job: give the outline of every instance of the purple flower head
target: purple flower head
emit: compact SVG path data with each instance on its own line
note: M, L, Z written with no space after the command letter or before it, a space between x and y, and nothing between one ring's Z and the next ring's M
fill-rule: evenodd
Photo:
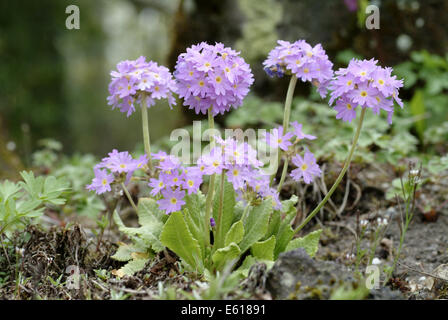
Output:
M308 81L314 84L317 88L319 93L323 98L326 96L329 83L333 76L333 66L320 43L313 47L303 40L299 40L293 43L286 41L279 40L278 45L269 53L268 57L263 63L265 70L271 77L275 75L280 76L284 74L292 74L298 77L304 82Z
M160 191L166 187L166 185L162 178L158 178L160 179L151 178L149 183L148 186L150 186L152 189L150 193L152 196L156 196Z
M210 225L211 227L215 227L216 223L214 218L210 218Z
M272 133L266 133L266 142L270 147L275 148L279 148L285 151L289 150L288 149L292 144L290 140L294 135L293 133L289 132L285 134L283 134L284 128L281 126L277 128L273 128Z
M126 173L133 172L137 169L141 167L146 159L146 157L135 160L127 151L119 152L115 149L110 153L109 152L108 157L103 158L100 164L99 163L100 167L107 168L114 173Z
M174 190L170 189L165 189L161 191L163 198L157 201L158 204L160 209L165 211L166 214L170 214L171 212L175 212L181 210L182 206L186 203L183 199L185 195L185 191L184 191L177 189Z
M187 49L187 53L182 53L178 58L174 74L178 82L178 96L184 99L184 105L194 110L197 114L201 113L205 114L211 106L214 115L228 111L232 108L238 108L242 103L243 98L248 94L250 85L254 82L250 67L239 54L239 53L219 43L212 45L203 42Z
M94 170L95 177L93 179L91 184L86 186L87 189L91 191L95 191L98 195L112 190L110 185L114 180L114 175L107 172L107 170L99 169L101 168L96 167Z
M394 99L401 108L404 105L398 96L399 90L403 85L403 80L396 80L396 76L392 76L392 68L384 68L377 65L378 61L373 59L369 60L362 60L352 59L347 68L342 68L335 72L335 77L329 87L331 91L329 102L332 106L336 100L335 109L338 113L336 117L345 121L352 121L356 116L356 107L371 108L374 113L378 114L381 109L388 113L388 122L391 123L391 119L394 109Z
M307 185L312 182L314 177L319 177L321 174L321 170L317 164L316 165L316 160L313 154L306 149L305 154L303 159L299 154L295 155L292 159L293 164L298 167L291 172L292 178L298 182L302 178Z
M170 106L175 104L175 99L172 93L176 93L176 84L168 68L161 66L152 61L146 62L144 57L141 57L136 60L131 61L129 60L123 61L117 64L117 71L112 71L111 74L112 79L109 85L109 90L110 96L107 98L108 104L112 106L112 109L118 108L121 112L127 113L128 118L135 110L135 103L140 104L144 101L148 108L155 104L155 100L163 99L167 99Z

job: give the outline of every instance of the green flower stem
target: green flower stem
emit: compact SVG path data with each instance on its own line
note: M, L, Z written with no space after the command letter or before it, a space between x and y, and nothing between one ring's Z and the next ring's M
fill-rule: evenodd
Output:
M130 203L136 212L138 212L137 207L134 202L128 190L123 182L122 181L121 185L124 192Z
M289 84L286 97L284 109L284 116L283 123L284 133L286 133L288 129L290 120L291 109L292 101L296 84L297 82L297 77L294 75L292 75ZM278 154L279 153L277 161L277 167L274 174L271 177L271 186L278 170L279 163L281 158L282 152L279 148L278 150ZM285 161L281 179L282 180L284 181L287 169L288 161Z
M224 170L222 171L220 182L220 191L219 204L219 208L218 215L216 223L216 232L214 250L221 248L223 246L221 233L222 225L223 206L224 198L224 191L225 175Z
M297 81L297 77L294 75L292 75L289 84L287 92L286 100L285 101L284 115L283 124L284 132L286 133L288 129L290 120L291 106L295 88Z
M141 110L142 108L142 124L143 132L144 144L145 152L149 160L148 161L149 168L152 173L153 168L152 159L150 149L150 138L149 131L148 118L148 114L146 104L146 96L143 96L142 99Z
M338 177L333 185L322 201L318 205L307 217L294 231L295 234L299 232L321 209L326 203L336 189L343 178L351 162L360 134L365 114L367 108L363 108L361 114L356 132L354 138L353 142L350 149L349 154L344 164L344 166Z
M280 192L283 184L285 180L287 172L289 159L287 158L286 157L284 164L281 177L277 190L277 192Z
M212 205L214 191L215 179L215 174L210 177L210 180L206 199L205 218L206 241L206 245L210 245L210 236L209 232L210 228L210 221ZM214 118L212 112L212 107L210 107L208 111L208 121L209 129L214 129ZM212 149L215 145L215 141L214 136L210 136L210 146Z

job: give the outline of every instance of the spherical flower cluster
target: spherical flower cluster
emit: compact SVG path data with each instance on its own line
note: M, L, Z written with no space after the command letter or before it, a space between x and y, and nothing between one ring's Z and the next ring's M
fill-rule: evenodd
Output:
M109 91L110 95L107 99L109 105L112 105L112 109L119 108L120 112L127 113L128 118L135 110L135 105L145 103L148 108L155 104L155 99L167 99L170 106L175 103L175 99L173 95L176 91L176 84L168 68L161 66L152 61L146 62L144 57L142 56L137 59L132 61L128 60L117 63L117 71L112 71L111 74L112 79L109 85Z
M331 93L330 106L336 101L335 110L338 112L336 118L345 121L351 122L356 116L356 109L359 105L362 108L371 108L375 114L379 114L381 109L385 110L388 114L388 122L392 124L392 117L394 110L394 99L401 108L404 105L398 96L399 90L403 85L403 80L397 80L396 76L392 76L392 68L383 68L377 65L378 60L362 60L352 59L347 68L342 68L335 72L336 76L330 86Z
M182 53L178 58L174 74L178 82L178 93L180 97L184 99L184 105L194 110L198 115L201 111L204 115L211 106L213 115L229 111L231 107L238 108L242 103L243 98L248 94L250 85L253 83L253 76L249 65L239 55L239 53L219 43L211 45L204 42L187 49L187 53Z
M103 158L101 162L94 167L95 176L93 179L91 184L86 186L87 190L95 191L98 195L110 191L111 191L111 184L123 175L126 184L129 182L134 172L138 169L143 167L148 161L146 155L143 155L137 159L134 159L127 151L123 152L118 152L115 148L107 157Z
M313 47L303 40L299 40L293 43L286 41L279 40L278 45L269 53L268 57L263 63L265 70L271 77L275 75L281 77L285 74L292 74L298 77L304 82L310 81L316 86L319 93L323 98L326 96L328 86L333 76L332 64L320 43Z

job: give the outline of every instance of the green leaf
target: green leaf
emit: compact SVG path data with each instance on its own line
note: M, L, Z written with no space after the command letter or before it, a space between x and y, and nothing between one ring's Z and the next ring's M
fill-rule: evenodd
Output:
M163 228L160 239L163 245L164 245L177 254L187 266L196 271L202 272L204 268L202 258L201 250L198 241L194 238L187 225L181 212L173 212L168 219Z
M269 218L272 212L272 199L267 199L262 202L261 205L254 207L250 208L247 216L245 221L243 221L245 233L243 239L240 244L241 252L244 252L251 247L254 243L258 241L265 235L267 231Z
M218 248L224 247L225 237L231 226L233 221L235 204L236 204L235 196L235 192L232 184L227 181L227 177L224 175L224 179L223 183L224 187L224 191L221 198L221 183L219 183L215 192L213 211L213 215L217 225L215 236L215 241L214 245ZM221 206L221 199L222 201L222 216L219 224L219 214ZM221 182L221 176L219 180Z
M288 245L285 251L288 251L293 250L299 248L304 248L307 253L312 257L315 255L318 249L319 242L322 229L320 229L310 233L304 237L302 238L297 238L291 241Z
M160 240L160 236L163 225L162 219L164 218L164 214L159 210L156 201L150 198L141 198L139 201L137 210L139 224L142 226L136 228L126 227L121 220L117 212L115 210L113 218L120 231L133 238L136 240L137 238L143 240L147 245L149 250L150 246L154 251L158 252L162 251L164 247Z
M212 260L217 271L218 270L222 270L226 265L226 264L231 262L239 257L241 253L241 251L237 244L232 242L227 246L223 248L216 250L212 257Z
M205 222L205 214L203 209L204 199L203 195L194 193L190 195L187 195L184 199L186 203L184 209L184 216L187 223L189 230L193 233L194 238L198 240L200 245L201 245L202 255L205 256L206 239Z
M270 238L264 241L258 242L252 245L251 250L252 255L257 259L274 261L274 253L275 245L276 241L275 236L271 236Z
M120 244L115 254L110 257L114 259L115 260L120 261L125 262L123 261L128 261L132 259L132 253L138 251L131 245L126 244L122 243L123 244Z
M227 246L231 243L233 242L237 244L238 244L242 241L244 234L244 229L243 222L240 220L232 225L232 226L226 235L225 240L225 246Z
M18 194L20 190L21 189L19 185L12 182L8 180L5 180L4 182L0 184L0 200L4 202L5 202L11 197Z
M285 221L284 220L280 226L280 227L276 237L277 241L276 242L276 246L274 250L274 258L277 259L278 255L283 252L284 252L287 246L293 237L294 235L294 231L291 226L290 224Z
M140 271L144 268L149 259L134 259L128 262L128 263L118 270L119 272L118 271L119 274L131 276Z

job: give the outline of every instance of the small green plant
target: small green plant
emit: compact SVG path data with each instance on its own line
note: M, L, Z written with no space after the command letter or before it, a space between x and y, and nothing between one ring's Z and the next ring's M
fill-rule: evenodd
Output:
M397 201L400 211L400 219L399 223L400 231L400 239L398 247L395 253L393 264L387 271L385 282L386 284L391 277L395 269L401 254L402 247L404 243L406 233L408 229L414 215L415 203L415 195L421 181L421 167L418 169L415 168L413 164L410 164L408 174L405 180L403 182L403 178L400 178L401 188L401 193L396 194ZM401 208L403 203L404 209Z
M35 177L33 172L22 171L21 174L23 181L16 183L6 180L0 184L0 235L6 234L7 235L11 232L27 225L34 219L40 217L43 213L46 206L51 205L55 206L64 204L66 200L62 195L68 190L68 183L63 179L58 179L52 176L44 177Z

